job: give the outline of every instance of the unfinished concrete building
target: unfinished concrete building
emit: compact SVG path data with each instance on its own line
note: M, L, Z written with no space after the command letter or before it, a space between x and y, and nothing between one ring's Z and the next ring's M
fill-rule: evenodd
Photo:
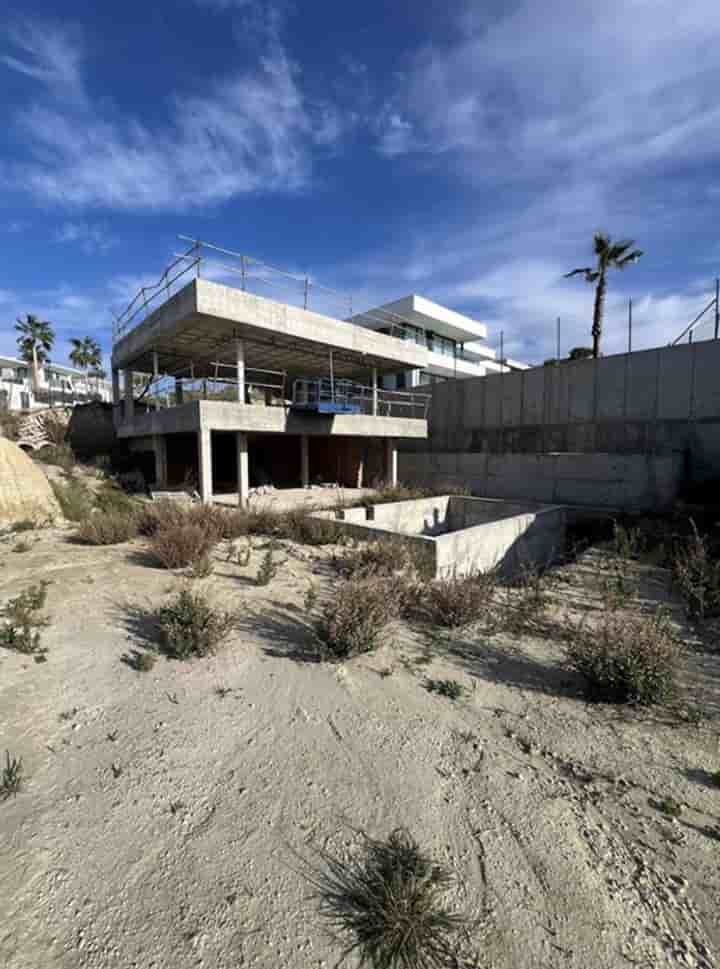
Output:
M276 487L299 487L315 482L331 482L347 487L363 487L378 481L397 481L397 441L427 437L427 395L384 390L379 386L382 375L427 366L428 349L307 308L318 287L313 281L282 274L300 285L300 306L247 292L253 280L267 282L268 269L238 254L212 247L212 263L205 254L207 247L196 243L166 270L156 286L142 290L114 326L112 368L116 431L134 451L152 453L156 489L195 486L205 503L221 495L234 495L242 505L252 487L271 483ZM232 280L234 286L205 278L208 272Z

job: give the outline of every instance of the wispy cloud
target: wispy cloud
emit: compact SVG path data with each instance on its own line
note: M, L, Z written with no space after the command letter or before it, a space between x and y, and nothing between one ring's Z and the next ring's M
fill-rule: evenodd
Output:
M0 56L0 63L13 70L50 86L56 95L78 94L82 89L81 66L84 52L79 30L52 23L26 18L13 23L7 31L10 52Z
M314 153L332 147L343 131L337 114L330 105L308 101L298 84L298 70L279 43L272 41L253 68L206 83L203 94L170 94L165 122L150 129L139 118L98 110L88 97L83 105L59 102L50 94L19 113L16 123L31 157L5 171L5 180L41 200L69 205L118 209L185 210L217 203L245 194L275 192L299 192L310 183ZM76 68L81 58L80 46L66 60ZM59 32L52 49L67 43L67 33Z
M84 253L94 253L107 251L117 244L117 239L110 234L106 226L92 223L67 221L60 226L54 236L56 242L78 244Z

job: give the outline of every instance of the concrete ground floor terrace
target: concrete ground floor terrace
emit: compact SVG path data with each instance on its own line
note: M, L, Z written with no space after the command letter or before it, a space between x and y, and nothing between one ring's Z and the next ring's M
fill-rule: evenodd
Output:
M116 431L134 453L145 456L143 469L157 489L194 487L206 504L219 494L237 494L239 504L246 504L251 487L270 484L278 488L304 487L315 482L332 482L345 487L360 488L378 481L397 483L397 439L426 436L426 422L418 419L367 415L298 415L287 408L252 405L225 401L192 401L176 407L133 414L132 420L120 423Z

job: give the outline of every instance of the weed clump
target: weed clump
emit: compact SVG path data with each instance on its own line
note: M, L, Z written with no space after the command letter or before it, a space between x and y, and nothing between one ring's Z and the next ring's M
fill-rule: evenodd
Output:
M464 694L464 687L460 682L450 679L428 679L425 684L427 691L439 694L453 700L459 699Z
M5 624L0 629L0 645L24 654L33 654L37 657L43 655L46 651L41 645L41 629L48 625L48 620L41 615L46 603L48 581L43 581L28 588L6 603L0 612Z
M665 702L674 694L677 667L680 656L680 647L671 629L668 615L660 609L653 617L620 615L616 613L606 614L598 627L591 628L582 623L570 631L566 654L568 664L585 678L588 698L600 701L648 705Z
M80 524L76 534L77 539L84 543L99 546L113 545L128 541L136 537L138 532L137 517L122 510L109 510L105 512L98 510Z
M161 649L171 657L179 659L187 659L193 656L202 657L214 652L237 625L237 615L214 607L203 593L183 588L168 604L160 609L158 616Z
M402 573L419 575L428 578L432 563L423 557L418 549L407 542L373 541L362 546L342 563L343 570L352 578L391 577Z
M363 833L363 851L349 862L322 852L323 867L308 876L316 891L321 913L346 946L343 957L356 952L360 964L379 969L441 969L459 965L460 934L468 924L464 916L449 909L444 898L453 881L451 873L422 852L417 843L405 829L396 829L386 841L374 840Z
M72 450L67 444L58 443L45 445L32 453L32 458L43 463L57 466L68 473L74 468L77 462L76 456Z
M325 603L315 627L315 631L320 658L326 660L342 660L374 650L378 646L380 637L391 618L395 615L392 598L388 593L388 584L374 578L357 580L345 580L339 584L333 599Z
M489 617L492 606L492 599L496 584L496 575L491 571L461 577L455 576L436 580L423 587L419 587L415 606L415 610L419 616L434 625L450 628L460 628Z
M712 557L707 539L701 536L692 520L692 534L676 548L672 563L674 581L685 602L688 615L692 618L701 620L720 613L720 560Z
M5 800L12 796L16 796L23 784L24 776L22 758L11 757L9 751L6 751L6 760L0 778L0 800Z

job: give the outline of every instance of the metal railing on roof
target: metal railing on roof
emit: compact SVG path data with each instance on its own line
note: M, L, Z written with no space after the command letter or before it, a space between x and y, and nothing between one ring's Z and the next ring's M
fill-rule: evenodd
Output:
M344 317L352 314L352 296L320 284L308 275L299 275L282 270L247 255L184 236L179 236L180 240L193 243L186 251L178 253L156 282L142 287L122 312L115 317L113 325L113 343L118 342L125 335L162 301L168 299L192 278L203 277L218 281L239 278L241 290L259 295L267 295L304 308Z

